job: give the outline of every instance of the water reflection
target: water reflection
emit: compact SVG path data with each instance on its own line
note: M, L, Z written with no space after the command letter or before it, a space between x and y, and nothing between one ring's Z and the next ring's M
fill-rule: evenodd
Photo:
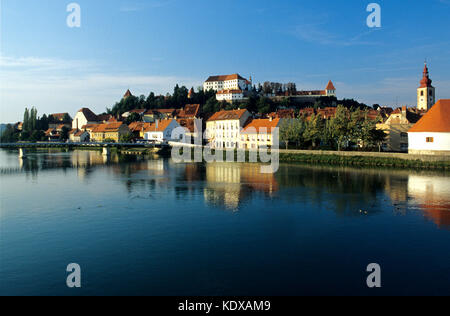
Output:
M123 183L131 198L155 198L154 193L156 189L174 193L174 197L179 200L202 197L205 204L235 212L242 210L245 203L260 199L268 199L293 205L306 205L313 203L318 209L335 212L338 216L374 216L383 212L390 211L400 215L420 211L426 219L431 220L439 228L450 229L450 183L448 174L441 172L424 172L404 170L360 169L282 164L277 174L261 174L259 164L220 163L204 164L176 164L168 159L147 159L142 157L113 154L105 158L99 151L74 151L42 150L29 154L27 159L18 159L17 152L1 150L0 155L0 173L3 181L7 181L8 177L23 174L35 178L53 170L66 172L71 169L75 170L81 183L87 183L98 169L114 175L117 180Z
M438 227L443 228L450 229L450 183L449 178L443 177L429 177L417 175L410 175L408 179L408 192L411 197L415 199L426 218L434 222Z

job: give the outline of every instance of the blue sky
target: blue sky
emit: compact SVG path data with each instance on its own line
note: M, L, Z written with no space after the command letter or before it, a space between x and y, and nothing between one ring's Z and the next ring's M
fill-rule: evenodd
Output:
M273 81L284 82L297 82L297 89L323 89L330 78L336 84L338 97L354 98L369 104L400 105L404 104L415 106L417 89L421 75L424 59L428 59L431 75L439 98L450 98L450 34L448 24L450 16L450 0L408 1L369 1L357 0L339 1L325 0L303 1L232 0L221 2L202 0L75 0L81 7L81 28L68 28L66 6L73 1L55 0L1 0L1 42L0 79L1 123L21 120L25 106L36 106L41 113L69 112L72 116L80 107L89 107L96 112L101 112L119 100L128 87L134 95L171 92L175 83L198 87L209 75L239 73L245 77L252 76L255 82ZM370 29L366 24L366 6L372 2L380 3L382 11L382 28Z

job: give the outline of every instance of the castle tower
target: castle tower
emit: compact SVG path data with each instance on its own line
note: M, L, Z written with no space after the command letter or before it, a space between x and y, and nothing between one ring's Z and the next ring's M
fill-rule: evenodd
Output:
M129 89L128 89L125 94L124 93L123 99L125 99L131 96L132 96L132 95Z
M420 82L420 86L417 90L418 99L417 100L417 106L419 110L423 110L428 111L435 103L435 88L431 85L432 81L429 77L429 73L428 68L426 62L425 65L423 72L423 77L421 81Z
M336 96L336 89L331 80L328 83L326 88L325 91L326 96Z

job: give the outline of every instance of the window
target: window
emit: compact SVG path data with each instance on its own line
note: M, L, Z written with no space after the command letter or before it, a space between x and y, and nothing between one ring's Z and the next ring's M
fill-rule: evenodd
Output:
M431 90L430 89L429 95L432 96L433 95L433 91Z
M408 133L404 132L400 133L400 136L403 138L407 138L408 137Z
M421 96L424 96L424 91L421 91Z
M426 140L427 143L433 143L434 141L434 137L427 137Z

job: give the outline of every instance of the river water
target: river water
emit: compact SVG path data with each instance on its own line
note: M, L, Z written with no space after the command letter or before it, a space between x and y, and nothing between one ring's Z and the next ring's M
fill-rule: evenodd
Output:
M408 170L359 169L291 164L282 164L275 175L260 174L258 164L218 163L175 164L169 159L111 155L108 159L96 151L75 151L65 152L50 150L29 153L27 160L19 160L17 151L0 150L0 187L1 191L0 236L0 295L282 295L389 295L450 294L450 176L446 173ZM81 266L81 289L71 289L66 286L66 266L75 262ZM381 266L381 289L367 288L367 267L372 262Z

